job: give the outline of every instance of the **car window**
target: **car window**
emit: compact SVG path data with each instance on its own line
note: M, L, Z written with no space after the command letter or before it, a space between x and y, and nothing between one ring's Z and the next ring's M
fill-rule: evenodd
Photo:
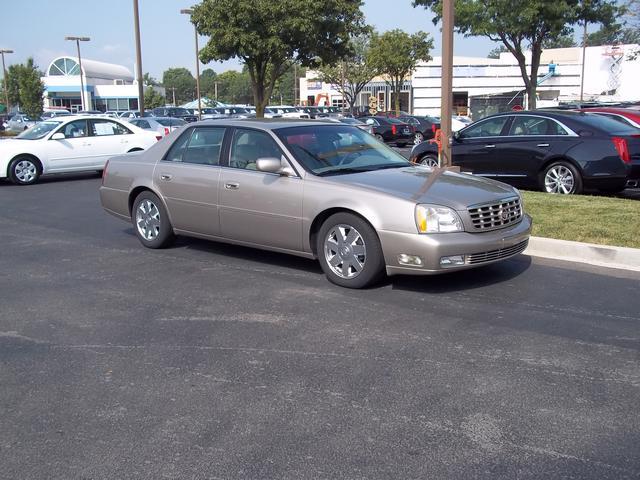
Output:
M553 120L545 118L529 116L515 116L509 131L509 136L530 136L553 135L568 135L568 133L560 124Z
M65 125L61 128L59 132L64 134L66 138L76 138L83 137L87 136L88 129L87 128L87 120L78 120L69 123Z
M379 126L379 124L375 119L369 118L370 119L366 119L366 124L375 126Z
M104 120L91 120L91 136L105 136L124 135L129 134L132 132L122 125L118 123L106 119Z
M635 127L636 126L633 122L633 121L623 116L617 114L613 114L605 112L591 112L597 115L605 116L606 117L622 123L628 126L630 125Z
M219 165L219 161L222 143L224 136L225 129L217 127L198 127L186 132L180 136L170 149L163 160L167 161L206 165Z
M500 136L503 129L509 117L507 116L502 116L485 120L478 123L463 130L460 135L461 138L476 138Z
M579 121L587 126L595 127L611 134L622 135L638 135L638 129L629 125L627 125L617 120L594 113L586 113L586 114L575 117L575 120Z
M230 167L243 169L256 170L256 161L260 158L281 158L282 154L281 150L271 136L265 132L253 130L237 129L234 134L231 147L231 152L229 164Z

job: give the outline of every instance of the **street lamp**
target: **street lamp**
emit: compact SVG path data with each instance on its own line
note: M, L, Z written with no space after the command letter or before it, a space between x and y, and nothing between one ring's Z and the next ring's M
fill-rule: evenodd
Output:
M7 71L5 65L5 59L4 57L5 53L9 54L15 52L10 49L0 49L0 53L2 57L2 63L4 79L4 87L6 106L6 111L8 116L10 108L8 92L8 88Z
M134 16L134 24L136 48L136 64L137 72L138 94L138 108L140 113L140 117L144 117L144 96L143 81L142 64L141 47L140 34L139 15L138 0L133 0Z
M76 41L79 66L80 71L79 75L80 75L81 90L80 94L81 100L81 109L85 110L84 86L82 65L80 51L80 41L90 41L90 37L65 36L65 40L72 41Z
M196 65L196 83L198 102L198 114L199 120L202 120L201 102L200 85L199 60L198 55L199 51L198 42L198 33L194 23L195 41ZM192 15L194 9L181 9L180 12L182 14Z

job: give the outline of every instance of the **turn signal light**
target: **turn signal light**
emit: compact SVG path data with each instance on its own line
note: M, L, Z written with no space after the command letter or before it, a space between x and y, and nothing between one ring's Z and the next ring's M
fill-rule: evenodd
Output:
M164 134L165 136L169 135L170 131L171 130L167 127L164 127Z
M631 160L627 141L625 138L617 137L612 137L612 141L620 157L624 163L630 164Z

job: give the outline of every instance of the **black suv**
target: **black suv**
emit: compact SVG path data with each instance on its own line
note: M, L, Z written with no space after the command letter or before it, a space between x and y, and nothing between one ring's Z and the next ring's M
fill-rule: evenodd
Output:
M157 107L152 110L153 115L159 117L170 117L179 118L184 120L188 122L194 122L198 120L197 115L192 114L189 110L179 107Z

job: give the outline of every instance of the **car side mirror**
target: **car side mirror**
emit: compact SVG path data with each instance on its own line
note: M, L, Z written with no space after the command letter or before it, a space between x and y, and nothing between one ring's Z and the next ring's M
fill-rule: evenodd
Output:
M457 131L453 132L453 139L456 141L461 141L463 137L460 135L460 131Z
M283 160L275 157L266 157L257 159L256 164L256 169L263 172L270 173L278 174L284 176L294 176L294 171Z
M50 139L53 140L63 140L66 138L64 134L60 132L57 132L52 135Z

